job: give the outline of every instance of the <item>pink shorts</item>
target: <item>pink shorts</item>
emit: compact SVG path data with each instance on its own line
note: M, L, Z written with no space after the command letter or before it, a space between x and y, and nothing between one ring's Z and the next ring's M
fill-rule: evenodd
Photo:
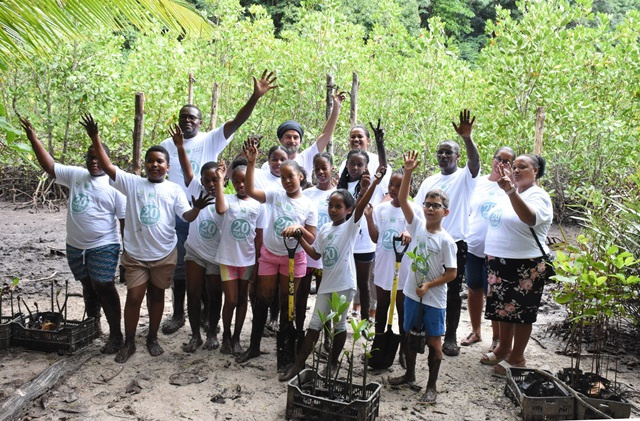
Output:
M261 248L261 253L259 258L258 273L259 276L270 276L280 274L289 277L288 256L282 256L276 255L267 250L263 245ZM294 278L301 278L305 276L306 272L306 252L302 251L296 253L294 259Z

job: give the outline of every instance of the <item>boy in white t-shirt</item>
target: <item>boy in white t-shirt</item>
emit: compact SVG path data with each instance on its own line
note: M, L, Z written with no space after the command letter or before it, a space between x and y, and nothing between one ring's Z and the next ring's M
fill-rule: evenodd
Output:
M176 215L189 222L195 220L201 210L213 202L213 198L202 193L196 199L192 196L193 208L191 208L183 191L178 185L164 180L170 165L168 152L162 146L153 146L146 151L144 164L147 179L123 171L113 165L100 143L98 126L91 115L84 115L82 122L91 140L100 166L110 178L115 188L125 194L127 201L124 236L125 252L122 258L122 263L126 270L127 295L124 312L125 324L125 341L115 358L116 363L124 363L136 351L135 336L142 302L146 294L149 313L149 328L146 345L151 356L161 355L164 351L157 341L157 335L164 307L164 290L170 287L172 276L177 260L175 222Z
M99 165L92 146L86 152L86 169L78 167L57 164L39 141L31 124L25 117L20 120L40 165L48 175L56 179L56 183L66 186L70 189L70 198L66 226L67 231L66 246L68 263L75 279L81 282L83 289L83 297L87 316L95 318L97 328L100 332L100 307L104 310L110 329L108 341L101 349L102 353L111 354L116 353L122 344L120 297L115 286L114 279L120 251L120 238L118 230L118 220L121 228L125 215L126 198L109 184L109 179Z
M405 172L399 194L400 205L407 222L409 232L417 246L413 252L425 258L424 262L414 262L415 269L406 280L404 288L405 301L404 308L404 331L426 329L426 343L429 349L428 358L429 376L425 394L420 398L419 403L434 404L437 398L436 383L442 358L442 337L444 330L445 310L447 306L447 283L455 279L457 270L456 265L456 244L449 234L442 228L442 219L449 214L449 198L443 190L432 190L426 193L423 206L426 222L415 216L413 208L408 199L412 173L419 163L416 152L409 152L403 156ZM406 373L402 376L388 379L391 385L398 385L415 382L415 370L417 353L407 345L406 356Z

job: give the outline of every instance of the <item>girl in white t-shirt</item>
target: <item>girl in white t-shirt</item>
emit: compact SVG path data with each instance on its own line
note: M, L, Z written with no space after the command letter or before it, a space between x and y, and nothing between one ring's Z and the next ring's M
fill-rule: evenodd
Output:
M265 207L247 195L245 189L245 179L247 164L246 158L238 158L231 165L231 178L236 194L223 194L223 180L226 169L225 162L221 162L217 170L218 178L216 190L216 210L219 215L225 215L221 230L221 241L225 246L218 249L216 262L219 262L225 299L222 313L223 325L223 339L220 352L224 354L232 354L237 355L243 352L240 342L240 336L246 315L249 280L255 276L253 274L257 260L258 252L262 244L262 238L265 221ZM233 337L231 333L231 322L235 310L235 323Z
M281 180L284 191L262 190L255 188L254 179L256 158L258 154L257 141L252 140L247 143L245 150L248 162L245 181L245 190L248 196L268 206L268 228L263 232L264 242L260 251L257 288L253 316L250 348L235 359L238 363L260 356L260 344L267 317L267 310L275 295L278 284L280 292L280 327L289 322L287 308L288 303L289 263L288 254L284 242L284 237L290 237L299 230L308 242L314 242L317 224L317 210L309 198L303 195L300 184L304 177L299 165L293 160L286 161L280 165ZM300 280L306 274L306 254L300 249L294 256L294 282L296 291Z
M277 145L270 148L267 155L267 168L261 169L256 168L254 175L254 184L256 189L263 190L283 190L283 189L280 179L281 174L280 171L281 164L288 159L288 149L281 145Z
M297 355L295 364L285 373L279 377L280 382L289 380L304 368L306 359L310 354L323 326L319 313L327 314L331 311L329 304L333 293L344 296L349 304L353 298L356 285L354 281L356 266L352 256L356 240L356 235L360 229L360 219L374 192L385 172L386 167L379 167L372 184L368 174L363 175L361 185L362 193L356 204L352 193L344 189L336 189L329 197L328 210L332 223L324 224L320 229L314 243L310 244L303 235L300 239L300 243L309 256L316 259L322 258L323 264L323 281L319 288L315 305L304 342ZM335 324L335 331L339 332L334 336L330 364L336 365L346 341L346 324L347 310L340 315L340 321Z
M376 246L371 240L366 222L360 224L361 228L357 234L356 243L354 250L354 258L356 267L357 285L360 297L360 303L361 307L360 312L362 320L370 318L370 291L369 282L370 274L374 264ZM354 149L348 153L345 167L340 176L337 187L347 189L356 199L360 193L361 185L361 179L363 175L368 174L369 155L364 150ZM370 202L373 207L381 202L384 196L382 189L377 184Z
M329 196L336 188L332 185L333 163L332 155L326 152L315 154L313 161L314 173L317 183L318 184L303 191L303 194L311 199L317 208L318 214L318 228L331 221L328 212L328 202ZM296 320L298 320L300 326L304 325L304 321L306 316L307 302L312 278L315 274L316 288L319 288L322 277L322 263L321 259L316 260L307 256L307 273L301 280L301 282L296 299Z

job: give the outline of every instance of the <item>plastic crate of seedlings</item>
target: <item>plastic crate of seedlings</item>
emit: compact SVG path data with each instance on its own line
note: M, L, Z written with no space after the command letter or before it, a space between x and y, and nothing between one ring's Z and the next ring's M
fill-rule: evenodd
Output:
M521 407L523 419L527 421L541 421L574 419L574 408L575 400L572 394L551 375L543 371L533 369L512 367L507 370L507 377L504 394Z
M0 351L4 350L9 348L11 342L12 332L11 322L17 319L17 315L16 317L4 316L0 316Z

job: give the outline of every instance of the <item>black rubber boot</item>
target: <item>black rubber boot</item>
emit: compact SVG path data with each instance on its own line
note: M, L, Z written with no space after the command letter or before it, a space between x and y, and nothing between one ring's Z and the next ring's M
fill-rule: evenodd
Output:
M100 319L101 315L101 308L99 298L96 292L90 279L87 278L80 281L82 285L83 289L83 298L85 306L85 310L87 317L93 317L95 321L97 330L99 335L101 335Z

